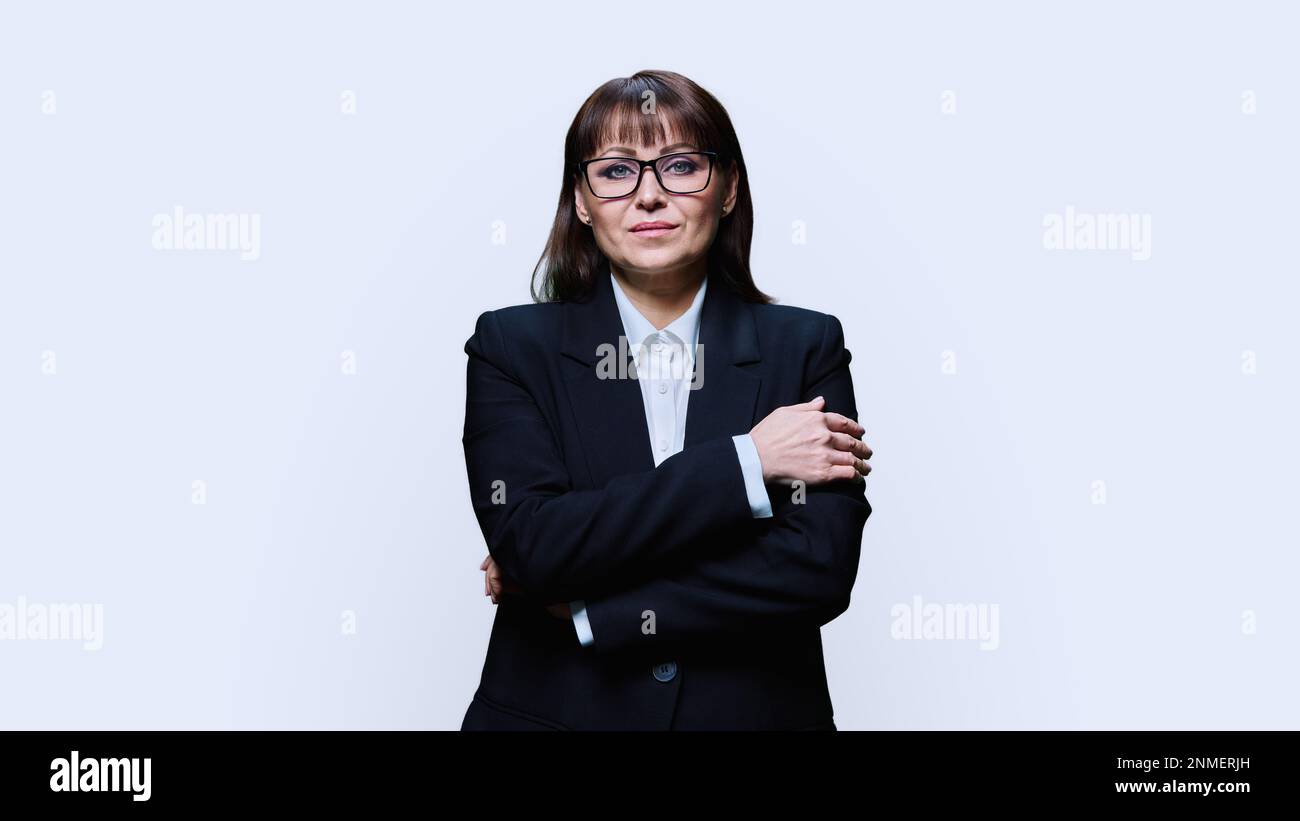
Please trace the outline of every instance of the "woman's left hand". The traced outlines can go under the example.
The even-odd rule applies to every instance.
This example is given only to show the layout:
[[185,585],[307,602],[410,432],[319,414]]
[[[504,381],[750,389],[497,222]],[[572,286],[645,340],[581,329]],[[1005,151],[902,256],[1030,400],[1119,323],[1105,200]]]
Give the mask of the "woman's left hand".
[[480,569],[485,571],[485,594],[491,597],[494,604],[499,603],[500,597],[507,593],[518,593],[522,592],[516,583],[504,576],[499,567],[489,554],[480,565]]
[[[498,604],[501,596],[508,593],[522,593],[518,585],[503,574],[498,566],[489,554],[480,565],[480,569],[485,571],[485,595],[491,596],[493,603]],[[553,604],[546,607],[547,611],[557,618],[567,620],[571,618],[570,605],[566,602]]]

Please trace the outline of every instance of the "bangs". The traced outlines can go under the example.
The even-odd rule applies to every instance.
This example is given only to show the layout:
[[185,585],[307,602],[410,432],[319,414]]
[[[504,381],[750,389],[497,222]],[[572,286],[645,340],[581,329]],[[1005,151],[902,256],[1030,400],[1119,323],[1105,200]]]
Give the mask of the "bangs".
[[[586,109],[578,119],[578,128],[574,137],[575,161],[595,156],[607,146],[619,145],[647,148],[660,144],[683,142],[690,143],[700,150],[726,151],[706,112],[691,100],[670,86],[647,77],[635,77],[608,83],[593,96]],[[645,111],[649,106],[653,99],[653,111]]]
[[[749,261],[753,232],[753,207],[743,153],[729,114],[717,98],[686,76],[666,70],[642,70],[629,77],[612,79],[600,85],[583,100],[564,135],[562,180],[550,233],[534,271],[530,288],[536,302],[579,302],[591,299],[598,279],[609,275],[613,270],[587,215],[580,215],[577,199],[595,193],[588,178],[584,186],[584,164],[615,147],[625,147],[638,158],[646,154],[709,151],[716,155],[711,167],[720,172],[716,186],[710,179],[701,190],[724,205],[727,197],[734,197],[734,207],[722,210],[707,258],[708,273],[748,302],[768,304],[775,300],[755,286]],[[640,173],[655,163],[643,162]],[[602,201],[621,199],[603,196]]]

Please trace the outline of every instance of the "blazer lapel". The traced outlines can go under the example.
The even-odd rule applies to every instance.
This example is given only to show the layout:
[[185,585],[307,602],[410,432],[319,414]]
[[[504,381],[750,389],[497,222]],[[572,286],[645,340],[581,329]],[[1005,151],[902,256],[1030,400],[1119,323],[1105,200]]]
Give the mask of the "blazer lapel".
[[[562,344],[564,379],[593,486],[601,486],[616,476],[655,468],[639,383],[632,376],[635,372],[627,344],[619,345],[624,331],[607,272],[598,277],[592,297],[586,301],[566,303]],[[687,402],[685,449],[717,437],[746,433],[752,428],[761,375],[741,366],[760,361],[756,328],[750,307],[737,297],[721,279],[711,274],[701,311],[701,326],[694,387]]]
[[710,274],[710,282],[701,311],[700,347],[694,386],[688,401],[684,449],[718,437],[748,433],[752,428],[761,378],[757,370],[746,366],[760,361],[757,331],[751,306],[742,301],[719,277]]

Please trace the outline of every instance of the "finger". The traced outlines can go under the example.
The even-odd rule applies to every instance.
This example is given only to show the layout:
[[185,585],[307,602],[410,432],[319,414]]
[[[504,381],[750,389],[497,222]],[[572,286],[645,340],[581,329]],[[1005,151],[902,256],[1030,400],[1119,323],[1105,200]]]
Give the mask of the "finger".
[[860,460],[849,452],[837,450],[831,450],[827,455],[827,459],[830,464],[836,466],[853,466]]
[[831,481],[847,480],[853,480],[858,478],[859,474],[856,468],[852,466],[837,465],[831,468],[830,474],[831,476]]
[[491,559],[490,553],[483,561],[480,565],[479,570],[486,570],[489,563]]
[[830,430],[844,432],[854,436],[860,437],[866,430],[857,422],[851,418],[837,412],[830,411],[823,413],[823,420]]
[[795,409],[802,410],[819,410],[824,404],[824,397],[820,396],[806,402],[789,406]]
[[[870,464],[848,452],[835,450],[830,453],[828,460],[834,467],[834,472],[841,472],[848,478],[856,478],[859,474],[864,476],[872,470]],[[850,471],[841,471],[845,467],[853,469]]]
[[849,452],[860,458],[867,459],[871,457],[871,451],[869,447],[859,439],[846,433],[838,432],[832,432],[831,437],[831,445],[837,450]]
[[490,595],[490,588],[488,576],[485,572],[484,581],[484,596]]
[[831,412],[824,413],[824,420],[828,428],[834,431],[844,432],[854,436],[860,437],[865,433],[865,429],[856,421],[839,413]]

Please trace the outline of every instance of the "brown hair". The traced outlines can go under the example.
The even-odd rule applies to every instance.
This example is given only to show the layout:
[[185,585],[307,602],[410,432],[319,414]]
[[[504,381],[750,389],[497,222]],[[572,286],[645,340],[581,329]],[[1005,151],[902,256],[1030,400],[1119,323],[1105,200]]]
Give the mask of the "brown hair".
[[[685,140],[718,153],[718,167],[738,176],[736,205],[719,224],[718,232],[708,252],[708,269],[744,300],[769,304],[774,299],[756,288],[748,263],[753,231],[753,210],[745,164],[736,133],[725,109],[715,97],[687,77],[670,71],[644,70],[626,78],[615,78],[598,87],[579,108],[565,138],[563,178],[554,222],[544,250],[533,273],[532,295],[535,302],[580,301],[590,297],[596,276],[607,275],[610,263],[598,246],[593,233],[575,215],[574,184],[580,180],[577,162],[592,155],[606,142],[652,145],[665,139],[664,119]],[[540,290],[535,285],[540,272],[542,282]]]

